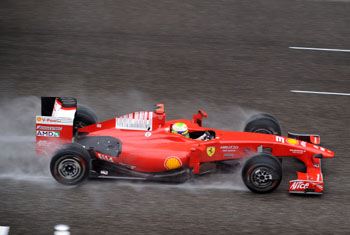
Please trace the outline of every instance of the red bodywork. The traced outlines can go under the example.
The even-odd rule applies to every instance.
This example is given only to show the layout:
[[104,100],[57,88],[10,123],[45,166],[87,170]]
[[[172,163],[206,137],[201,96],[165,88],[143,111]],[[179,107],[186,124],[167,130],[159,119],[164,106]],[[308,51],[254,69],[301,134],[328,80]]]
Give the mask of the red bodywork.
[[[295,139],[273,135],[255,133],[228,131],[224,131],[202,127],[202,118],[207,116],[205,112],[201,111],[193,116],[193,121],[186,119],[167,121],[163,106],[159,106],[159,108],[153,112],[136,112],[116,118],[78,129],[78,132],[84,134],[84,136],[108,136],[116,138],[120,140],[122,144],[120,155],[116,157],[97,152],[95,156],[101,160],[111,162],[125,166],[133,170],[141,172],[160,172],[175,169],[181,167],[193,169],[193,174],[199,174],[202,163],[224,161],[235,159],[247,158],[257,153],[267,151],[277,157],[294,157],[300,160],[306,165],[307,173],[298,172],[298,179],[290,182],[290,187],[289,191],[292,193],[304,192],[323,193],[323,178],[321,170],[321,162],[320,158],[330,158],[334,156],[333,152],[320,146]],[[181,135],[170,132],[171,126],[178,121],[187,124],[190,133],[209,131],[215,134],[215,138],[207,141],[197,140],[185,137]],[[37,145],[38,153],[47,151],[49,150]],[[62,142],[72,142],[69,138],[64,138]],[[66,132],[71,134],[71,129]],[[60,141],[58,145],[63,144]]]

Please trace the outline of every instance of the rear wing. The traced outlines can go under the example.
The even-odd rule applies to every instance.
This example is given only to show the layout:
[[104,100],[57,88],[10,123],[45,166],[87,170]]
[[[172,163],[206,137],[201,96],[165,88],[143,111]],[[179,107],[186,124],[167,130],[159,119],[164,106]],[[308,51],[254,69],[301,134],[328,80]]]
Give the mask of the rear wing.
[[77,99],[70,97],[41,97],[41,115],[36,116],[36,150],[37,154],[42,155],[50,154],[59,146],[66,143],[72,142],[73,134],[73,126],[75,114],[77,107]]

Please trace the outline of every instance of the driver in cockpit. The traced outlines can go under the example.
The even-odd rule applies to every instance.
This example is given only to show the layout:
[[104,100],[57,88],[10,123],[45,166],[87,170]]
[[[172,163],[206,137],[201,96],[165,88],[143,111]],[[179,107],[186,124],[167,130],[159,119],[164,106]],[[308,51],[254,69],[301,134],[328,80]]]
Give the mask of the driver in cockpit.
[[[190,138],[187,125],[184,123],[179,122],[172,125],[171,133],[175,133],[179,134],[188,138]],[[210,140],[210,136],[209,132],[204,132],[202,135],[195,139],[198,140]]]

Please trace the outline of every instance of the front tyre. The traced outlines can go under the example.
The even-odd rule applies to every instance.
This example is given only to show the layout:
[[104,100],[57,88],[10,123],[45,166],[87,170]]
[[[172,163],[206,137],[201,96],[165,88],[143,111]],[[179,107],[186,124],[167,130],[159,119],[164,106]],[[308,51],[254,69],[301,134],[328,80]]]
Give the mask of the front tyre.
[[54,155],[51,160],[50,166],[50,170],[53,177],[60,183],[67,185],[76,185],[81,183],[88,178],[90,167],[90,156],[88,152],[80,145],[75,143],[71,143],[63,146],[63,148],[59,149]]
[[269,154],[261,153],[263,154],[258,154],[253,156],[248,159],[244,166],[242,170],[242,177],[243,181],[248,188],[253,192],[258,193],[269,193],[275,190],[279,185],[282,179],[282,171],[280,162],[277,158]]
[[248,120],[244,129],[245,132],[261,133],[264,134],[283,135],[282,134],[281,128],[277,120],[273,117],[269,115],[265,114],[259,114],[253,116]]

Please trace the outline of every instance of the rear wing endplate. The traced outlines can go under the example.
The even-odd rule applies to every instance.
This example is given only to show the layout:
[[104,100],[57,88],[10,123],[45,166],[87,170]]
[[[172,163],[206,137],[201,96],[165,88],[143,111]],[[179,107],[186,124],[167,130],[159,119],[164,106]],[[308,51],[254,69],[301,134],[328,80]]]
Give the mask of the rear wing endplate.
[[50,154],[59,146],[68,142],[72,142],[73,134],[73,126],[75,114],[77,107],[77,102],[75,98],[69,97],[41,97],[41,115],[36,116],[36,150],[37,154],[43,155]]

